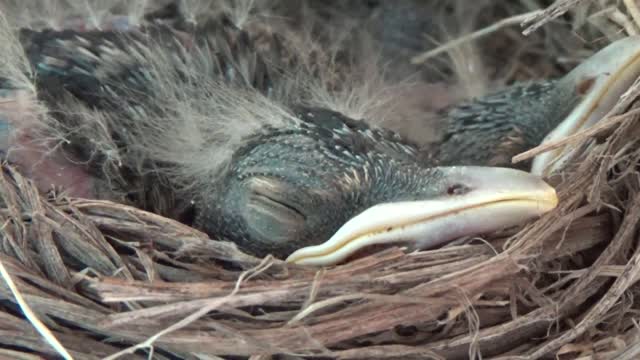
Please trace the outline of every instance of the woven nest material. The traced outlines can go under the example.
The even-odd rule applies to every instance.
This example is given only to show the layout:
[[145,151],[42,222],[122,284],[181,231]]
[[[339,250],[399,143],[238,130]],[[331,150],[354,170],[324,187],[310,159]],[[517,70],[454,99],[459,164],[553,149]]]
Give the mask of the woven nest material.
[[272,258],[258,259],[241,252],[232,243],[210,240],[205,234],[172,220],[126,206],[104,201],[42,197],[33,184],[9,165],[3,165],[0,182],[2,232],[0,262],[5,269],[0,284],[0,357],[19,359],[57,358],[62,351],[47,341],[55,337],[67,353],[78,359],[124,358],[207,359],[230,355],[266,359],[274,355],[286,358],[305,356],[348,359],[407,358],[459,359],[494,356],[501,358],[611,358],[632,359],[640,357],[640,304],[636,299],[640,277],[640,248],[637,240],[640,223],[640,178],[637,165],[640,160],[638,112],[631,104],[640,92],[640,86],[634,86],[599,126],[563,141],[584,150],[556,184],[561,203],[557,209],[521,229],[495,235],[485,241],[473,240],[436,250],[408,253],[399,248],[387,249],[336,267],[321,270],[287,264]]
[[[197,358],[197,354],[237,355],[274,354],[312,355],[353,359],[400,357],[467,358],[477,352],[487,355],[539,355],[558,354],[589,356],[639,353],[640,330],[634,319],[638,312],[634,284],[640,277],[640,249],[637,245],[637,230],[640,220],[640,185],[636,165],[640,159],[637,143],[640,132],[633,109],[631,115],[609,118],[594,135],[611,132],[607,140],[591,149],[575,171],[558,186],[561,207],[511,236],[504,234],[488,242],[475,242],[434,250],[407,254],[395,247],[334,268],[321,270],[292,266],[271,258],[257,259],[242,253],[231,243],[210,240],[206,235],[173,221],[133,208],[104,201],[82,200],[48,200],[39,195],[34,186],[9,166],[5,166],[0,185],[0,193],[5,204],[0,213],[3,219],[2,262],[28,305],[75,359],[97,359],[151,345],[155,358]],[[17,358],[30,358],[26,351],[52,356],[56,353],[23,315],[5,281],[0,286],[0,354]]]

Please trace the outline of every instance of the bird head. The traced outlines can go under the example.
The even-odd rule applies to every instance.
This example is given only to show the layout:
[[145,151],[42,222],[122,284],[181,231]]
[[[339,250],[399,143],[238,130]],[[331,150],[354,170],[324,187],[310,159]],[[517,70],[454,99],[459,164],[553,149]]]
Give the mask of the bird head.
[[444,113],[448,123],[442,139],[429,149],[432,164],[445,165],[472,165],[516,167],[546,177],[563,167],[576,150],[568,145],[540,154],[530,162],[512,164],[511,158],[519,153],[544,143],[555,141],[592,126],[606,115],[640,75],[640,37],[634,36],[617,41],[600,50],[563,77],[559,79],[516,84],[505,89],[455,106]]
[[[576,133],[592,126],[606,116],[613,108],[620,98],[640,75],[640,36],[633,36],[621,39],[605,47],[583,62],[557,82],[556,89],[558,99],[569,98],[573,100],[566,103],[572,105],[567,114],[553,122],[557,125],[547,134],[542,143],[555,141]],[[533,161],[531,171],[537,175],[548,176],[563,167],[575,151],[572,145],[565,145],[537,156]]]
[[318,109],[301,109],[296,115],[301,121],[294,127],[268,131],[254,138],[235,154],[235,160],[220,188],[207,192],[220,197],[203,197],[197,206],[197,226],[210,233],[217,233],[232,240],[251,253],[262,256],[270,253],[294,263],[309,265],[329,265],[341,262],[356,252],[371,245],[398,244],[414,248],[432,248],[459,237],[489,232],[512,226],[541,215],[555,207],[557,202],[555,191],[536,176],[514,169],[482,167],[453,167],[429,168],[421,166],[416,160],[414,148],[399,141],[395,134],[367,126],[364,122],[347,118],[336,112]]

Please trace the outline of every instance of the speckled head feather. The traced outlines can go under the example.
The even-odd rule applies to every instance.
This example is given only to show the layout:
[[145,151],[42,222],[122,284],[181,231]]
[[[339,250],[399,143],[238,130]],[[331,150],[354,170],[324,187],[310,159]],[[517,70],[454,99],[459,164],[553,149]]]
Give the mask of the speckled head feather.
[[220,185],[222,189],[204,192],[204,197],[197,202],[199,209],[198,226],[210,232],[218,231],[257,254],[264,255],[271,253],[284,257],[306,244],[318,244],[327,239],[346,221],[375,204],[396,201],[408,201],[446,194],[447,187],[454,185],[437,169],[428,169],[418,166],[416,148],[400,141],[397,134],[370,126],[363,121],[350,119],[339,113],[324,109],[301,107],[293,113],[301,120],[296,126],[273,130],[252,137],[242,149],[235,153],[228,176]]

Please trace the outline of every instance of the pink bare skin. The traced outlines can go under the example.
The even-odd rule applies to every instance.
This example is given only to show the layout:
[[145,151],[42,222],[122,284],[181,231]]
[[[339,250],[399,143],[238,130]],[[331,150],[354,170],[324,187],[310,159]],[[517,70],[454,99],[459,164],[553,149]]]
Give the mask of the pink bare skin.
[[[38,107],[34,96],[28,91],[15,90],[5,92],[0,98],[0,152],[7,154],[5,159],[18,168],[22,173],[33,181],[41,192],[45,193],[55,189],[63,192],[70,197],[87,198],[97,198],[96,189],[96,180],[85,170],[85,166],[74,162],[63,154],[54,141],[45,141],[37,138],[37,133],[33,130],[38,123],[36,117]],[[97,27],[82,18],[70,18],[63,20],[63,27],[81,32],[98,29],[127,31],[136,29],[127,16],[109,16]]]
[[54,189],[61,190],[70,197],[96,198],[94,180],[85,170],[83,164],[76,164],[64,156],[60,150],[56,149],[54,141],[39,141],[35,136],[34,128],[38,107],[33,96],[26,91],[15,90],[7,93],[0,101],[0,123],[2,123],[0,149],[7,154],[6,159],[34,182],[40,191],[44,193]]

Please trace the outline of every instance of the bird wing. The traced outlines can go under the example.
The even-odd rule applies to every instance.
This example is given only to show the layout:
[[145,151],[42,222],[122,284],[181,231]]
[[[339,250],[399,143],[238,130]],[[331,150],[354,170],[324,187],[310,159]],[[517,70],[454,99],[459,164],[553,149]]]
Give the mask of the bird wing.
[[550,110],[545,107],[553,93],[555,81],[551,80],[513,85],[499,92],[458,104],[445,110],[441,113],[447,124],[441,139],[430,147],[429,151],[434,162],[445,165],[466,165],[511,166],[511,157],[538,144],[553,127],[552,121],[541,115]]

